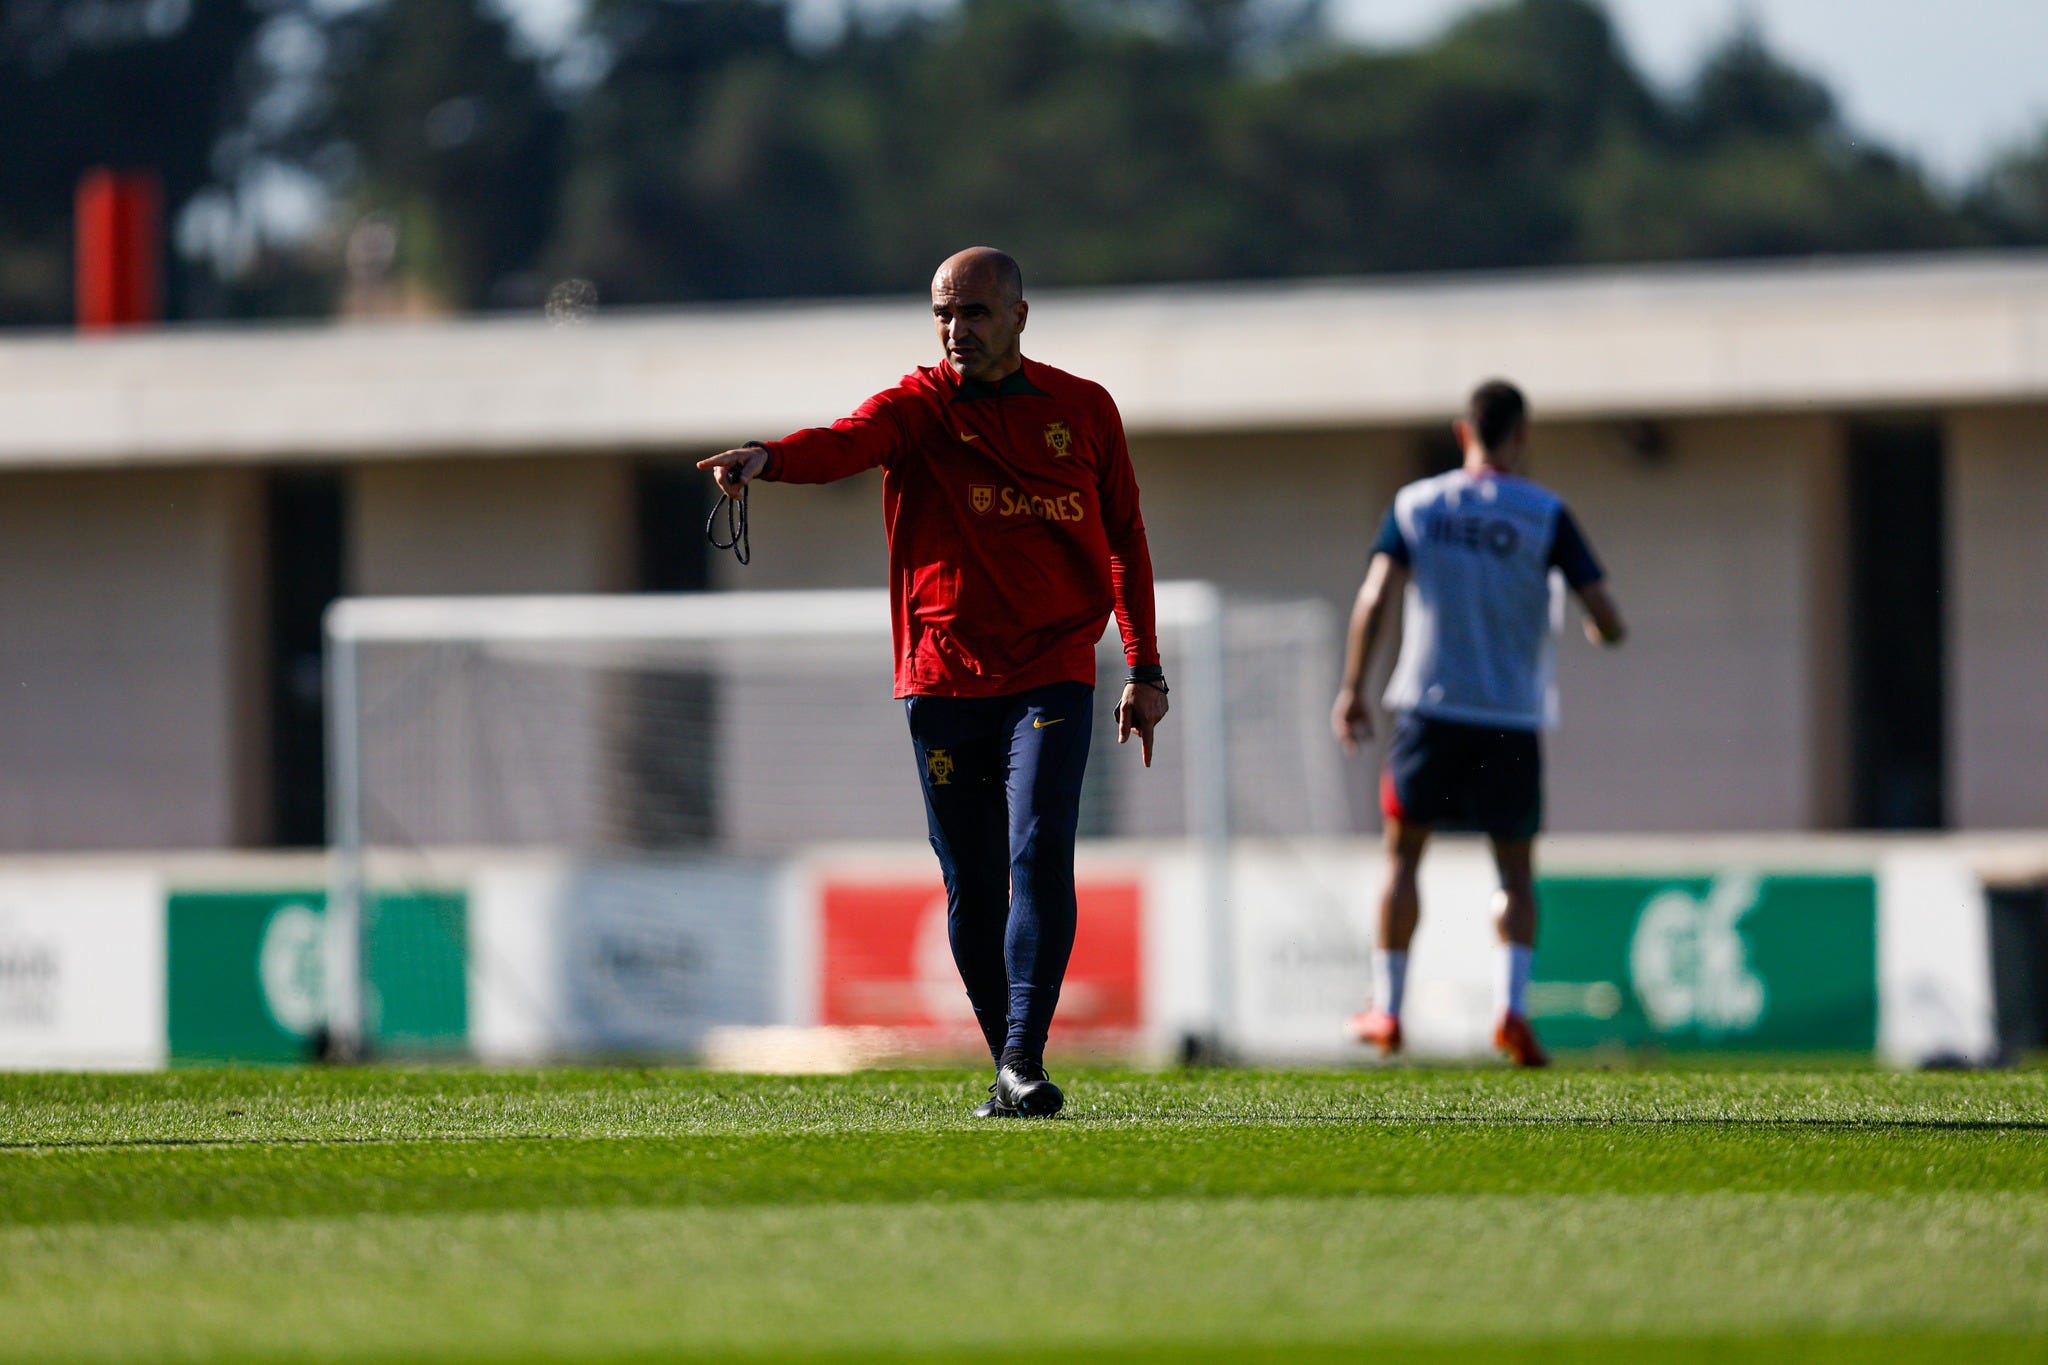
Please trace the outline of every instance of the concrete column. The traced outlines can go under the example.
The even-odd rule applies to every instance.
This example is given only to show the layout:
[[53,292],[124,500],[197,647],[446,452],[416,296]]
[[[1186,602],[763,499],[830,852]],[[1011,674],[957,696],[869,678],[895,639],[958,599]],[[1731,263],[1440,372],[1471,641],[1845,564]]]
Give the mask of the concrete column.
[[1843,809],[1844,622],[1840,436],[1837,423],[1824,417],[1684,420],[1660,425],[1650,440],[1622,425],[1537,426],[1531,474],[1565,494],[1603,563],[1632,635],[1620,651],[1596,650],[1579,635],[1576,611],[1558,648],[1564,726],[1548,747],[1550,824],[1558,830],[1783,831],[1839,824]]
[[0,850],[207,848],[260,842],[267,834],[267,698],[264,682],[261,473],[247,469],[11,473],[0,480],[0,724]]
[[2048,407],[1960,411],[1949,419],[1946,621],[1947,685],[1947,794],[1950,823],[1960,829],[2037,828],[2048,823],[2048,721],[2044,721],[2042,699],[2048,679]]

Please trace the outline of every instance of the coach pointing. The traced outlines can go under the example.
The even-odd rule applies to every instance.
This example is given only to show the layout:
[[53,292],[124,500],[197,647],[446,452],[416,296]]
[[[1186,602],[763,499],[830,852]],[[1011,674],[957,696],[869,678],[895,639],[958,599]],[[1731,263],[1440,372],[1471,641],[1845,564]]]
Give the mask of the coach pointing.
[[1044,1072],[1043,1051],[1077,928],[1073,862],[1079,794],[1091,739],[1096,643],[1113,610],[1129,668],[1116,713],[1119,744],[1137,734],[1147,767],[1168,695],[1156,645],[1152,573],[1137,488],[1117,408],[1101,386],[1021,356],[1020,341],[1028,313],[1018,264],[1003,252],[978,246],[941,264],[931,285],[932,314],[944,355],[940,365],[919,368],[833,425],[723,452],[698,463],[735,497],[752,479],[819,484],[882,467],[897,695],[904,701],[933,843],[947,889],[950,948],[997,1069],[980,1117],[1048,1116],[1060,1110],[1064,1096]]

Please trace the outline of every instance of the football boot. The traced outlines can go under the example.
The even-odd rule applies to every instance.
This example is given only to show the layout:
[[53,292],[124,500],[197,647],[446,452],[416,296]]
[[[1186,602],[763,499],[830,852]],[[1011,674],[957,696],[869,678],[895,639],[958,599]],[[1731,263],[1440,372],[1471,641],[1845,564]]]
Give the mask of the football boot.
[[1495,1032],[1495,1046],[1518,1067],[1539,1068],[1549,1066],[1549,1056],[1538,1040],[1528,1020],[1523,1015],[1505,1011],[1500,1017]]
[[1013,1107],[1004,1103],[997,1093],[998,1087],[992,1083],[988,1088],[989,1098],[972,1111],[972,1116],[979,1119],[1014,1118],[1019,1116],[1018,1111]]
[[1373,1046],[1380,1057],[1390,1057],[1399,1053],[1404,1045],[1400,1018],[1383,1010],[1371,1010],[1351,1017],[1347,1022],[1348,1031],[1358,1042]]
[[1064,1102],[1063,1092],[1049,1078],[1042,1065],[1031,1062],[1014,1062],[999,1066],[994,1091],[994,1099],[1024,1117],[1049,1117],[1059,1112]]

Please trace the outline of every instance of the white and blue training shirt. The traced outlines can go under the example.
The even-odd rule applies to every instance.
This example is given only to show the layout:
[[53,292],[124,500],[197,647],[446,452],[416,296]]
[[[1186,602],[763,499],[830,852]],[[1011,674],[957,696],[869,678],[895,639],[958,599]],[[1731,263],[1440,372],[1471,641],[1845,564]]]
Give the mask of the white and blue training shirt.
[[1562,617],[1562,589],[1551,579],[1554,570],[1575,590],[1600,580],[1604,574],[1560,496],[1522,477],[1490,471],[1476,474],[1460,469],[1407,485],[1396,495],[1373,548],[1408,569],[1399,657],[1384,699],[1388,708],[1424,717],[1503,729],[1540,730],[1556,724],[1554,636]]

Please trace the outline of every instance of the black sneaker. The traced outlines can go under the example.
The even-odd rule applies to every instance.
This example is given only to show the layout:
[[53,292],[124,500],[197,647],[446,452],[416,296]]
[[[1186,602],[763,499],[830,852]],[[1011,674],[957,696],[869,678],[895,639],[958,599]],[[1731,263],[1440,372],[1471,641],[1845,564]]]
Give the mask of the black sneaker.
[[998,1095],[996,1084],[991,1084],[988,1088],[990,1098],[972,1111],[972,1116],[981,1119],[1004,1118],[1015,1118],[1020,1116],[1018,1110],[1004,1103]]
[[1020,1117],[1050,1117],[1059,1112],[1064,1102],[1063,1092],[1049,1078],[1042,1065],[1030,1062],[1018,1062],[999,1066],[993,1091],[995,1100],[1005,1105]]

